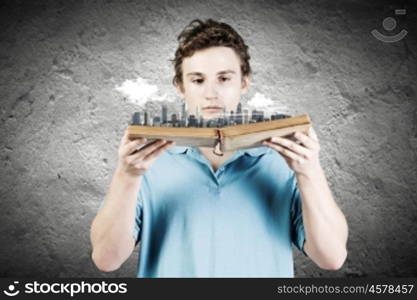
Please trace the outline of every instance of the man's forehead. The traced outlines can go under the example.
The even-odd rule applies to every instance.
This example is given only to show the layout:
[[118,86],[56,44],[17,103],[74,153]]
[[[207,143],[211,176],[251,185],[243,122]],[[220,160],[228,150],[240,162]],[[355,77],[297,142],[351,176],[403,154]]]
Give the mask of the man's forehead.
[[[229,69],[227,70],[223,70],[216,72],[217,75],[232,74],[236,74],[237,72],[233,70]],[[189,72],[184,75],[188,76],[204,76],[205,74],[205,72],[193,71],[194,72]]]
[[233,49],[225,47],[214,47],[206,49],[197,51],[191,56],[184,58],[182,66],[185,75],[192,72],[196,72],[205,74],[210,73],[216,74],[220,72],[231,70],[238,74],[240,67],[240,62],[239,58]]

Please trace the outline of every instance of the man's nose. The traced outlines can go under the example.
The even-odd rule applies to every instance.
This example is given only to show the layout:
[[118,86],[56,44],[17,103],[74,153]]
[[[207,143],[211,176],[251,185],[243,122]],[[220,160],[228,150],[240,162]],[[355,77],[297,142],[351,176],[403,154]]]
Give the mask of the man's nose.
[[217,86],[215,82],[211,82],[206,85],[204,93],[204,97],[208,100],[215,99],[218,97],[218,93]]

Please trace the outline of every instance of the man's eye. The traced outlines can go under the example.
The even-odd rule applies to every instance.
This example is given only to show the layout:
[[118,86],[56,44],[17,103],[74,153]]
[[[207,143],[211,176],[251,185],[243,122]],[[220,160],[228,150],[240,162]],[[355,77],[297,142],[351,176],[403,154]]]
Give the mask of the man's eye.
[[201,79],[196,79],[191,82],[195,83],[200,84],[204,81]]
[[230,78],[226,77],[222,77],[219,79],[223,82],[230,80]]

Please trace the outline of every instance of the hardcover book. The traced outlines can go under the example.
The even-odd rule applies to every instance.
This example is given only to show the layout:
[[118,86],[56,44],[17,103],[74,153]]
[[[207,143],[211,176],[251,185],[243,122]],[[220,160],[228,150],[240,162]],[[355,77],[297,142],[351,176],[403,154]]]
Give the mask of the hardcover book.
[[307,114],[306,114],[274,120],[247,124],[234,125],[215,128],[185,127],[165,127],[167,126],[158,127],[138,125],[133,124],[128,126],[128,137],[132,139],[143,137],[147,138],[149,144],[157,139],[162,139],[175,141],[177,146],[210,147],[217,148],[222,152],[230,151],[261,146],[263,141],[271,137],[277,136],[282,137],[289,136],[298,130],[306,133],[311,125],[311,120]]

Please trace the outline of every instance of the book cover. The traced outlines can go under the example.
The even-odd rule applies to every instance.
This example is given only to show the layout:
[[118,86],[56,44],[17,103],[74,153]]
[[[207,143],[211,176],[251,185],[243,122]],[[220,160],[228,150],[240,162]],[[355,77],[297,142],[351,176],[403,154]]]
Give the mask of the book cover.
[[255,147],[261,146],[262,141],[271,137],[278,136],[283,137],[288,136],[297,131],[307,132],[311,124],[310,117],[306,114],[275,120],[246,124],[227,126],[216,128],[182,127],[167,127],[163,126],[159,127],[136,125],[133,124],[128,126],[128,134],[130,139],[145,137],[150,143],[157,139],[163,139],[173,141],[179,146],[208,147],[216,147],[219,143],[219,149],[223,152]]

